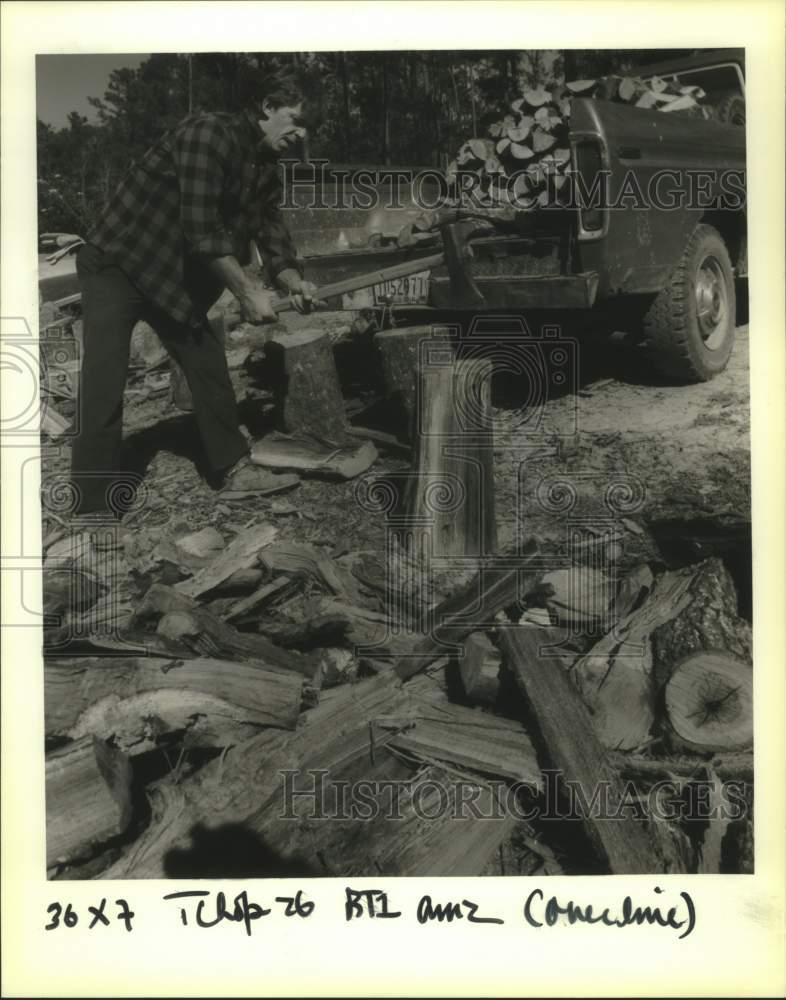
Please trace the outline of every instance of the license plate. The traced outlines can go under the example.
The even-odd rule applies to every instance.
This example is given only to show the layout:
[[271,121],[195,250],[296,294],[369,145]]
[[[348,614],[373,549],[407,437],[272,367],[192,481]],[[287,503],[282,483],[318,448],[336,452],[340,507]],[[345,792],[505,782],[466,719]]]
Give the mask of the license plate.
[[380,305],[389,304],[426,304],[428,299],[430,271],[423,271],[415,274],[373,285],[374,303]]
[[430,275],[430,271],[426,270],[409,276],[380,283],[342,296],[342,309],[352,311],[391,304],[426,304],[428,299]]

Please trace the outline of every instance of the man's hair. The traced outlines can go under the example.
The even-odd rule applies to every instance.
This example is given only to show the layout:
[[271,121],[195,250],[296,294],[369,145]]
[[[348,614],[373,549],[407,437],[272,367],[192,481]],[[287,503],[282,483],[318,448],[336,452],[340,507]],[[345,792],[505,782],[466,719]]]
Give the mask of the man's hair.
[[292,107],[304,101],[305,95],[303,84],[297,73],[287,70],[282,70],[266,77],[259,86],[257,104],[260,111],[263,100],[269,101],[273,108]]

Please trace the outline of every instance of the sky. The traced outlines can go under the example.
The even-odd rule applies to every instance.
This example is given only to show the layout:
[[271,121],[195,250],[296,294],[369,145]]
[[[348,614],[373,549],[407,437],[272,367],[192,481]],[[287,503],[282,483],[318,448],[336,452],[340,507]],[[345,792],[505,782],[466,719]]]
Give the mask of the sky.
[[95,112],[88,102],[87,97],[103,97],[112,70],[125,67],[137,68],[149,54],[96,54],[40,55],[36,57],[36,91],[37,117],[57,128],[66,126],[68,113],[75,110],[94,121]]

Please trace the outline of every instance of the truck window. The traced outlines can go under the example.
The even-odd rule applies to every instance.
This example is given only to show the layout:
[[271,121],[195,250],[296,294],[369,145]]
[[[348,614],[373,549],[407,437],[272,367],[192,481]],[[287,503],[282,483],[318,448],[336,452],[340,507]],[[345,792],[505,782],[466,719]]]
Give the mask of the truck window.
[[727,65],[718,67],[684,71],[677,74],[678,81],[686,85],[699,85],[706,92],[709,103],[716,101],[729,94],[737,94],[744,97],[744,91],[738,69],[735,65]]

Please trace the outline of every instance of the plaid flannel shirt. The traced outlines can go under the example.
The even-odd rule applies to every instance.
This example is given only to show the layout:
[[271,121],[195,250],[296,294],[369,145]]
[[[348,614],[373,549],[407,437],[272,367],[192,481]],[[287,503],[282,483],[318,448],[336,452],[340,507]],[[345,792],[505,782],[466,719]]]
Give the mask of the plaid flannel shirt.
[[[247,263],[251,238],[256,241],[271,277],[288,267],[303,272],[280,209],[282,186],[276,162],[260,148],[261,131],[252,113],[205,113],[188,117],[166,134],[131,168],[87,238],[120,266],[155,305],[180,323],[198,323],[204,315],[205,304],[221,290],[199,263],[211,258],[235,254],[241,264]],[[196,263],[199,275],[198,281],[186,280]]]

